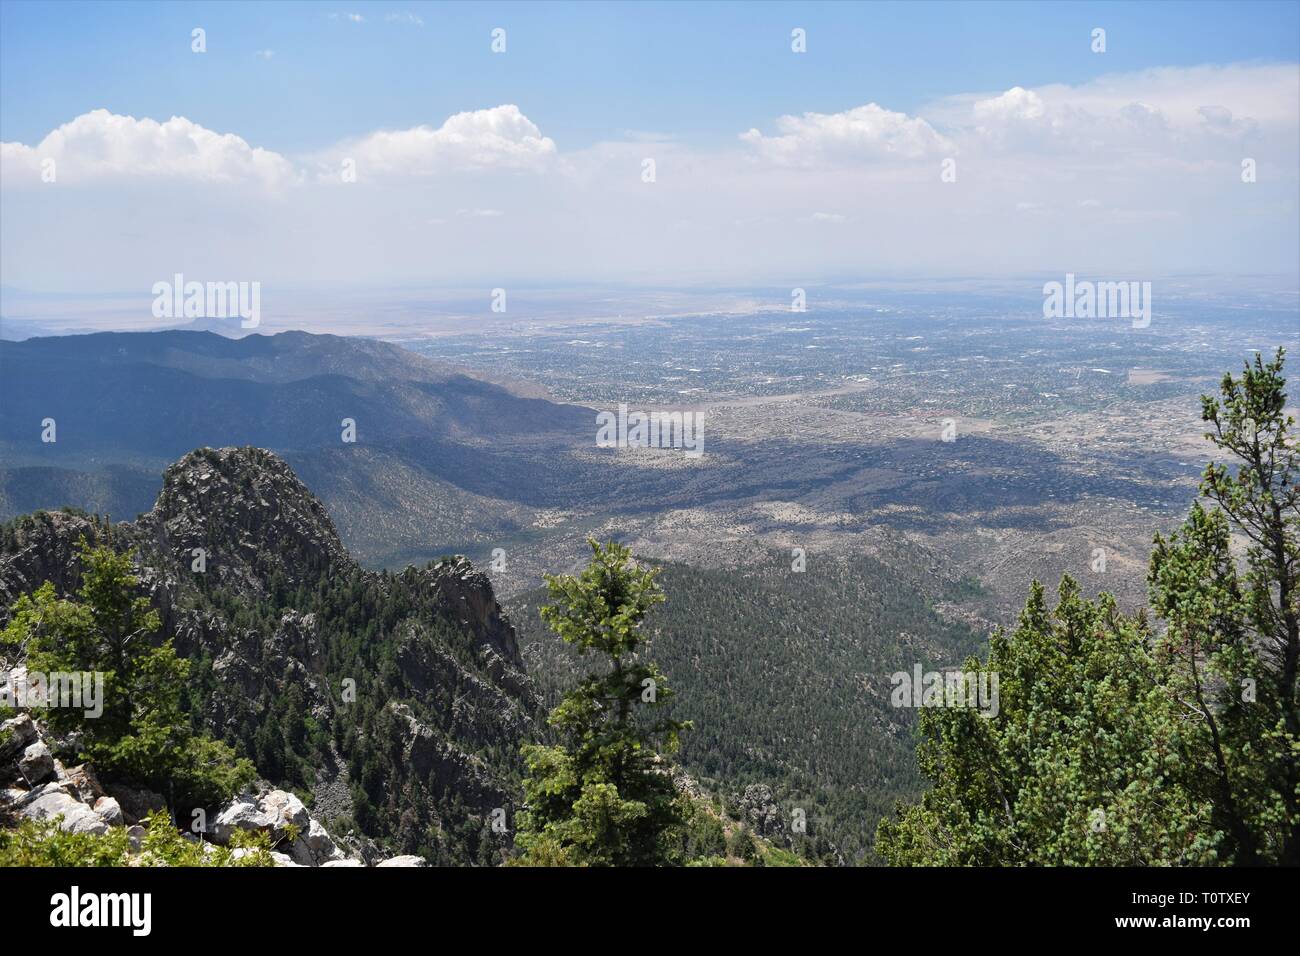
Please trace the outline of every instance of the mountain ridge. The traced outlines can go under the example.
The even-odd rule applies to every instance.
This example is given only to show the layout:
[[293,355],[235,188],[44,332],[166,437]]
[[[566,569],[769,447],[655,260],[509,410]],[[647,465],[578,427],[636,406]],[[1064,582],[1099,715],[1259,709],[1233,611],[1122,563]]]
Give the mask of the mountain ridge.
[[549,450],[590,440],[591,410],[538,398],[533,388],[484,380],[392,344],[373,340],[293,332],[228,339],[208,332],[160,331],[37,338],[0,345],[0,518],[68,505],[129,518],[152,508],[160,471],[196,446],[255,446],[274,450],[320,491],[342,524],[345,538],[366,565],[398,564],[400,558],[433,556],[464,540],[467,513],[475,527],[511,534],[527,524],[525,510],[502,498],[506,487],[527,487],[517,449],[535,448],[533,458],[544,461]]
[[508,851],[509,838],[483,827],[492,809],[512,807],[517,790],[519,745],[532,734],[539,702],[524,669],[513,628],[496,603],[489,580],[464,558],[452,558],[396,573],[366,571],[347,553],[324,507],[278,455],[256,448],[201,448],[167,468],[155,507],[135,522],[105,523],[95,515],[44,511],[5,524],[0,537],[0,624],[17,596],[49,580],[63,596],[73,592],[79,577],[78,541],[134,550],[141,590],[162,614],[160,640],[172,638],[179,653],[195,662],[190,699],[195,723],[251,756],[269,782],[311,794],[331,827],[357,828],[364,836],[439,862],[486,862]]

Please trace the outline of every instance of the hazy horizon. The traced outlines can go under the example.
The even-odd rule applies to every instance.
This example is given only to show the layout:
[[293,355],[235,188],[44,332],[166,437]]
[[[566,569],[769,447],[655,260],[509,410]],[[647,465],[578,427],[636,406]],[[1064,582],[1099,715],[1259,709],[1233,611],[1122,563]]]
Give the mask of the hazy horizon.
[[0,195],[4,203],[0,276],[15,289],[84,293],[142,289],[179,272],[203,281],[259,281],[267,293],[320,283],[461,285],[489,289],[530,282],[808,286],[835,276],[1082,274],[1123,280],[1192,273],[1300,275],[1300,33],[1294,4],[997,5],[993,4],[775,7],[616,5],[478,7],[368,4],[65,5],[78,15],[49,20],[38,6],[10,2],[0,12]]

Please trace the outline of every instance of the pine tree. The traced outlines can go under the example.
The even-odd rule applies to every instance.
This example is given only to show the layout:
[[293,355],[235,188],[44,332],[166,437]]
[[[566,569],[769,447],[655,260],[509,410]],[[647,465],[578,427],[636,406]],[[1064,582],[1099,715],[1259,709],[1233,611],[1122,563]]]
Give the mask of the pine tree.
[[987,664],[972,657],[963,670],[998,674],[998,714],[989,718],[967,707],[927,707],[920,711],[918,763],[934,784],[917,805],[901,809],[897,819],[880,822],[876,850],[892,865],[1185,865],[1211,862],[1215,840],[1209,832],[1209,807],[1176,784],[1186,743],[1177,704],[1165,691],[1145,620],[1124,618],[1108,594],[1094,602],[1081,597],[1076,581],[1067,576],[1060,586],[1058,606],[1050,610],[1037,581],[1013,632],[992,637]]
[[591,541],[592,560],[578,576],[545,576],[552,603],[541,609],[542,620],[580,654],[600,654],[606,666],[589,675],[563,698],[547,719],[561,741],[555,746],[530,745],[522,748],[528,774],[524,784],[526,807],[519,815],[518,847],[524,851],[521,862],[536,865],[660,865],[668,863],[685,818],[682,800],[661,754],[677,749],[678,736],[689,724],[654,714],[671,696],[663,674],[640,654],[646,639],[640,628],[647,611],[665,597],[655,581],[656,571],[635,566],[628,547]]
[[191,663],[177,656],[170,640],[155,644],[151,638],[161,624],[148,599],[138,595],[131,553],[117,553],[110,547],[92,547],[81,539],[82,582],[74,599],[60,599],[49,581],[13,604],[11,620],[0,639],[24,649],[29,671],[102,675],[104,700],[100,715],[79,707],[51,707],[43,714],[53,732],[79,735],[83,757],[91,760],[101,776],[141,783],[175,798],[177,810],[209,805],[233,794],[256,777],[251,762],[239,760],[226,744],[194,733],[181,702]]
[[[1213,427],[1205,437],[1236,462],[1207,466],[1200,493],[1218,507],[1206,509],[1197,501],[1182,529],[1166,540],[1157,534],[1149,575],[1153,607],[1169,625],[1160,649],[1173,663],[1170,688],[1197,730],[1197,772],[1189,775],[1189,785],[1213,803],[1215,824],[1225,832],[1222,851],[1225,861],[1246,864],[1267,862],[1300,865],[1300,696],[1296,693],[1300,655],[1300,448],[1292,432],[1295,420],[1285,414],[1284,350],[1266,364],[1259,354],[1238,380],[1225,374],[1218,397],[1204,396],[1202,418]],[[1242,562],[1231,543],[1234,534],[1247,542]]]
[[[1257,357],[1238,379],[1225,375],[1218,397],[1202,397],[1203,418],[1213,427],[1206,437],[1236,462],[1209,464],[1199,490],[1210,506],[1195,502],[1183,527],[1168,538],[1156,534],[1148,575],[1151,607],[1163,626],[1150,628],[1145,613],[1124,617],[1108,594],[1088,602],[1068,576],[1062,583],[1059,606],[1049,612],[1037,581],[1013,634],[993,636],[987,665],[973,659],[965,667],[1000,674],[1000,715],[987,721],[964,709],[930,708],[920,714],[919,764],[935,784],[921,799],[878,827],[877,850],[892,864],[1300,864],[1300,703],[1297,698],[1300,603],[1300,453],[1285,406],[1282,350],[1270,361]],[[1233,545],[1234,535],[1245,541],[1244,553]]]

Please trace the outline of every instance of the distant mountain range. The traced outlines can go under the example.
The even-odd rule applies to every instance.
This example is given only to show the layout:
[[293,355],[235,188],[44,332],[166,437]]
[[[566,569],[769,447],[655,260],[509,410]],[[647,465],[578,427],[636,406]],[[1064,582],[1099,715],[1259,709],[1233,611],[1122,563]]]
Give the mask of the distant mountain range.
[[[530,482],[517,454],[519,447],[552,448],[592,440],[594,412],[551,402],[522,387],[487,381],[381,341],[294,332],[232,339],[207,332],[175,332],[99,333],[0,343],[0,518],[65,504],[128,518],[151,507],[162,467],[197,445],[255,445],[280,452],[332,508],[351,547],[367,563],[395,563],[453,548],[470,534],[511,526],[510,506],[493,498],[516,500]],[[54,419],[53,442],[42,441],[46,419]]]

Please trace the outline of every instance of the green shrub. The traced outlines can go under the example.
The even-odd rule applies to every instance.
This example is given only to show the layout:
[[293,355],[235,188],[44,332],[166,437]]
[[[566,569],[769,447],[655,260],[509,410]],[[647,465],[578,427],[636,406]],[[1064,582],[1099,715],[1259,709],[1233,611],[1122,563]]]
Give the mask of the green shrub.
[[[274,866],[269,839],[263,832],[236,831],[229,846],[223,847],[188,839],[175,829],[166,813],[159,811],[146,820],[146,833],[139,851],[133,853],[125,827],[114,827],[102,835],[65,832],[59,829],[60,817],[42,821],[26,820],[14,829],[0,830],[0,867],[117,867],[122,866],[167,867],[231,867]],[[246,851],[236,858],[236,850]]]

